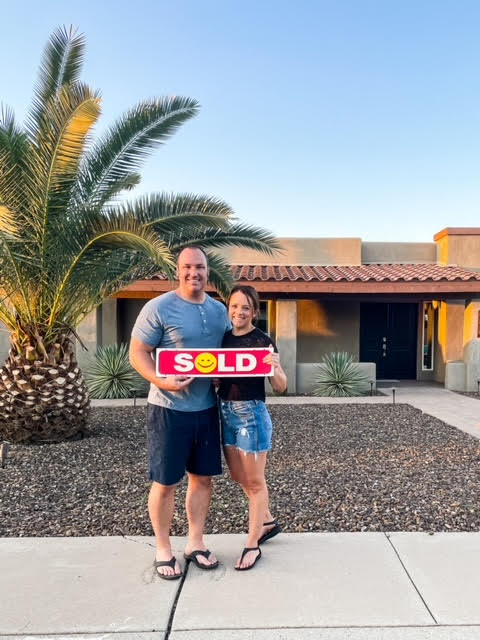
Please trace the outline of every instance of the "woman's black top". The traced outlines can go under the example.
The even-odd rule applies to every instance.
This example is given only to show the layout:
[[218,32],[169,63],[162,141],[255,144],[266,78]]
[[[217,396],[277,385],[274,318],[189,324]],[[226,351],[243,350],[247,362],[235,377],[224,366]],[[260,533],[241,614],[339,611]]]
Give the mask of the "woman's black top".
[[[231,401],[254,400],[260,400],[265,401],[265,377],[257,376],[259,377],[244,377],[220,378],[221,382],[218,390],[218,394],[221,399]],[[275,352],[279,352],[273,340],[265,333],[256,327],[253,330],[246,334],[239,336],[234,336],[231,330],[225,333],[222,343],[222,347],[227,348],[264,348],[273,345]]]

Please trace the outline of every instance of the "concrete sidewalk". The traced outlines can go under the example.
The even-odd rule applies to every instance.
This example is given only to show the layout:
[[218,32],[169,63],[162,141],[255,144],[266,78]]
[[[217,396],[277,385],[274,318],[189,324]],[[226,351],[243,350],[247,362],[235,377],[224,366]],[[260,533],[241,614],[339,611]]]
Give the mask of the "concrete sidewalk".
[[[220,557],[221,565],[216,571],[206,572],[190,565],[183,581],[164,581],[154,575],[152,564],[154,546],[152,538],[129,537],[0,539],[0,638],[31,639],[46,636],[58,638],[117,638],[121,640],[160,640],[167,637],[173,640],[415,640],[467,640],[480,638],[480,533],[310,533],[306,534],[283,534],[263,545],[263,556],[253,571],[241,573],[233,570],[233,564],[244,542],[244,535],[207,535],[207,544]],[[175,554],[183,560],[184,538],[173,538]]]

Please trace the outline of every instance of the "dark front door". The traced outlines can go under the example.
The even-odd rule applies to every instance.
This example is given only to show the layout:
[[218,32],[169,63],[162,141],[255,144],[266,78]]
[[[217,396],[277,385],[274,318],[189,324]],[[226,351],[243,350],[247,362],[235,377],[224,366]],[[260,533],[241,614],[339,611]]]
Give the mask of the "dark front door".
[[416,379],[417,315],[418,311],[417,303],[362,303],[360,317],[360,362],[375,362],[377,379]]

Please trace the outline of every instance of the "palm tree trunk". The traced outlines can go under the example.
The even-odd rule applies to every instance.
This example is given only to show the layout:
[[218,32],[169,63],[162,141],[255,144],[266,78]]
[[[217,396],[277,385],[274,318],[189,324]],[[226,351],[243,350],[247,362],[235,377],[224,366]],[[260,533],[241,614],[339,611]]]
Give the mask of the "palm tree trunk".
[[0,371],[0,439],[12,442],[58,442],[87,432],[87,419],[90,405],[88,391],[84,378],[75,358],[74,346],[70,338],[65,337],[62,343],[56,343],[47,353],[41,341],[31,341],[28,346],[21,348],[11,338],[11,348],[8,357]]

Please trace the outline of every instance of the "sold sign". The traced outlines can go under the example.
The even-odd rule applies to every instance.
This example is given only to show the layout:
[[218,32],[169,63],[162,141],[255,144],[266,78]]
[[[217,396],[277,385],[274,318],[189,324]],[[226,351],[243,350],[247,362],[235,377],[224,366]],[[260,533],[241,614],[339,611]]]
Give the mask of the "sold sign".
[[156,373],[158,377],[169,375],[177,375],[201,377],[254,376],[273,376],[273,365],[263,363],[263,359],[272,352],[272,348],[232,349],[164,349],[158,348],[156,352]]

